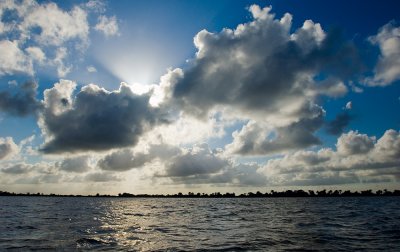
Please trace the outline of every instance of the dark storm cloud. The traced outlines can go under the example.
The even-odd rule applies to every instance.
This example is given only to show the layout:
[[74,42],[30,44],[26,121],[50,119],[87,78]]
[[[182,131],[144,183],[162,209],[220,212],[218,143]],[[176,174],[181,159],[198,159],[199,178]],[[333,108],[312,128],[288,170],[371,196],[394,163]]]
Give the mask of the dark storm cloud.
[[55,153],[85,151],[104,150],[129,146],[134,146],[137,142],[140,136],[158,122],[163,121],[158,109],[152,108],[149,104],[149,95],[136,95],[126,84],[121,84],[120,89],[116,91],[110,92],[95,85],[91,84],[82,88],[75,96],[73,94],[76,84],[70,81],[62,80],[51,89],[45,90],[44,97],[44,108],[39,123],[46,138],[46,141],[40,150],[46,153]]
[[25,116],[33,114],[36,114],[41,107],[41,103],[36,99],[38,85],[35,82],[29,81],[23,84],[18,86],[14,88],[10,88],[6,91],[0,92],[0,110],[14,116]]
[[335,135],[339,135],[344,132],[345,129],[349,124],[354,117],[347,112],[343,112],[343,113],[338,114],[335,119],[331,121],[326,123],[326,129],[329,134]]

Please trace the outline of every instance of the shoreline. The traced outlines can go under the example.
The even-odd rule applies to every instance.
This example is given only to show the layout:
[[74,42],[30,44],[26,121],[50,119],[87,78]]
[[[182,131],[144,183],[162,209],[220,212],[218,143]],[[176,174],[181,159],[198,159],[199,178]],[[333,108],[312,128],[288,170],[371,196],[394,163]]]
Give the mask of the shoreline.
[[97,198],[101,197],[106,198],[297,198],[301,197],[306,198],[340,197],[342,198],[349,197],[377,197],[400,196],[400,190],[389,191],[385,190],[378,190],[374,192],[371,190],[367,190],[359,192],[357,191],[340,191],[342,190],[328,191],[324,190],[318,191],[308,190],[310,191],[296,190],[286,190],[288,191],[277,192],[273,191],[264,193],[258,192],[255,193],[251,192],[237,195],[234,193],[228,193],[222,194],[218,192],[209,194],[201,193],[194,193],[190,192],[187,194],[180,193],[174,194],[142,194],[120,193],[118,195],[98,194],[93,195],[57,194],[49,193],[51,194],[35,193],[17,193],[4,191],[0,191],[0,196],[23,197],[21,196],[32,197],[93,197]]

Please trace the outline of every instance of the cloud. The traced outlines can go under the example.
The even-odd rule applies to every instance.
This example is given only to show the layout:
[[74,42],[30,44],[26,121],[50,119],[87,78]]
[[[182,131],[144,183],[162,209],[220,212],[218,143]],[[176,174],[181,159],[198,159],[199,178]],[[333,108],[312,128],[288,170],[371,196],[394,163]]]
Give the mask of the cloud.
[[106,3],[104,1],[100,0],[89,0],[86,4],[85,6],[90,10],[92,10],[97,13],[104,13],[106,10]]
[[149,105],[149,94],[138,95],[132,92],[130,87],[122,83],[119,89],[111,92],[92,84],[82,87],[80,91],[75,95],[73,93],[76,87],[76,83],[66,80],[62,80],[55,84],[53,88],[45,90],[43,103],[44,107],[39,119],[39,124],[45,138],[45,142],[41,149],[44,153],[54,153],[88,151],[98,151],[133,146],[137,143],[141,135],[158,123],[165,123],[162,112],[157,108],[154,108]]
[[170,145],[162,143],[149,144],[144,152],[135,152],[131,149],[121,149],[107,155],[100,159],[97,164],[98,168],[108,171],[115,171],[119,172],[137,168],[143,168],[152,170],[154,178],[164,180],[171,181],[175,184],[217,184],[247,186],[257,186],[266,184],[266,177],[262,174],[258,172],[259,165],[255,164],[235,164],[231,159],[227,158],[221,150],[212,150],[206,143],[202,144],[196,144],[191,147],[184,148]]
[[321,144],[321,142],[317,137],[313,135],[316,130],[320,128],[323,123],[323,118],[324,112],[320,107],[320,114],[312,119],[302,119],[299,121],[283,127],[279,127],[275,129],[270,129],[252,120],[239,131],[235,131],[232,135],[234,139],[232,143],[227,145],[226,149],[228,153],[243,155],[267,155],[305,148],[315,145]]
[[19,163],[21,164],[16,164],[0,170],[4,173],[16,175],[21,174],[25,174],[31,171],[32,169],[32,167],[31,166],[24,163]]
[[10,136],[5,138],[0,138],[0,160],[6,159],[13,156],[14,155],[19,152],[19,148],[18,147]]
[[72,67],[70,66],[66,66],[64,62],[64,60],[67,56],[68,50],[67,52],[67,48],[63,47],[61,47],[57,49],[55,58],[54,58],[53,62],[57,69],[57,73],[58,77],[64,77],[71,71]]
[[346,134],[342,134],[338,139],[336,147],[337,147],[338,154],[339,153],[344,156],[352,155],[357,154],[364,154],[369,152],[374,146],[375,141],[375,137],[368,137],[368,136],[364,134],[360,134],[356,131],[350,131],[350,132]]
[[229,165],[228,161],[220,157],[214,153],[210,150],[207,144],[200,145],[196,145],[185,153],[174,157],[170,160],[166,166],[166,176],[173,177],[185,177],[194,175],[211,174],[220,171]]
[[0,55],[2,55],[0,58],[0,76],[8,74],[9,75],[16,73],[24,73],[32,76],[34,72],[32,62],[19,47],[18,43],[17,41],[1,40],[0,43]]
[[107,155],[100,159],[97,164],[98,167],[103,170],[118,171],[125,171],[134,168],[141,168],[147,163],[151,162],[155,159],[160,159],[164,162],[166,162],[173,157],[177,155],[182,153],[182,150],[178,147],[167,144],[160,143],[162,144],[150,144],[147,152],[139,152],[135,153],[130,149],[124,149],[118,150]]
[[[96,18],[99,14],[101,9],[105,9],[105,4],[99,1],[91,1],[86,4],[72,5],[69,10],[65,10],[53,2],[38,3],[36,0],[20,1],[8,0],[10,1],[3,1],[0,7],[0,16],[2,16],[2,21],[0,21],[0,31],[2,34],[2,40],[0,40],[0,75],[23,74],[33,75],[41,70],[46,70],[50,67],[55,67],[58,77],[65,77],[72,69],[72,63],[78,61],[83,52],[87,49],[90,43],[89,37],[90,33],[90,25],[88,19],[88,13],[95,14]],[[95,26],[108,36],[119,34],[115,16],[108,18],[100,15],[99,19],[101,22]],[[3,19],[4,13],[12,17]],[[72,53],[75,57],[71,57]]]
[[77,156],[79,157],[75,157],[67,158],[63,160],[56,163],[56,167],[61,170],[68,172],[72,172],[81,173],[89,171],[92,168],[90,162],[90,157],[88,156]]
[[[349,124],[350,122],[353,118],[348,112],[342,112],[344,113],[339,113],[335,118],[335,119],[331,121],[326,123],[326,129],[328,133],[334,135],[338,135],[342,133]],[[346,106],[347,108],[347,103]]]
[[88,72],[91,73],[97,72],[97,69],[93,66],[88,66],[87,69]]
[[[41,108],[41,103],[36,99],[37,91],[37,83],[32,81],[28,81],[21,85],[17,86],[12,89],[10,87],[8,90],[0,92],[0,111],[1,111],[17,116],[25,116],[37,113]],[[13,89],[16,89],[15,92]]]
[[370,37],[369,40],[372,44],[379,46],[381,55],[380,56],[377,64],[374,70],[375,76],[366,79],[365,84],[372,86],[387,86],[400,79],[400,27],[395,27],[393,23],[389,23],[381,27],[377,35]]
[[59,46],[68,40],[79,39],[84,43],[88,42],[89,26],[87,20],[87,15],[85,11],[78,6],[74,6],[71,11],[63,11],[54,3],[39,4],[32,0],[29,4],[25,4],[25,6],[17,8],[19,12],[20,16],[23,20],[20,26],[22,31],[27,34],[31,34],[32,29],[37,28],[41,29],[39,34],[32,33],[32,36],[39,44]]
[[300,151],[288,154],[283,157],[269,160],[265,166],[261,170],[268,178],[272,185],[319,185],[351,183],[381,181],[393,181],[400,172],[400,132],[393,130],[387,130],[381,138],[376,141],[375,137],[372,137],[352,131],[339,137],[336,145],[337,151],[328,148],[317,151]]
[[109,17],[103,16],[103,15],[98,18],[98,22],[94,28],[96,30],[101,32],[107,37],[119,35],[118,28],[118,24],[115,16]]
[[43,64],[46,59],[46,55],[45,54],[42,50],[41,48],[37,47],[27,47],[25,50],[28,54],[30,58],[40,63],[41,64]]
[[[276,125],[287,125],[297,121],[302,118],[314,118],[313,106],[309,106],[319,95],[338,96],[346,93],[347,89],[341,80],[349,76],[358,70],[358,60],[355,47],[349,43],[343,42],[337,32],[325,33],[320,25],[308,20],[299,28],[294,33],[290,33],[292,16],[286,13],[280,20],[275,18],[268,7],[263,8],[253,5],[250,10],[254,20],[248,23],[238,25],[237,29],[224,29],[218,33],[211,33],[205,30],[200,31],[194,38],[194,42],[197,49],[196,57],[190,62],[191,66],[185,70],[183,75],[175,84],[170,87],[173,97],[179,102],[186,112],[202,117],[206,116],[210,109],[230,108],[232,113],[245,119],[263,120]],[[326,77],[318,82],[317,77],[322,71]]]
[[198,118],[185,114],[178,114],[177,118],[173,118],[170,124],[161,125],[155,128],[146,138],[158,138],[162,137],[163,141],[171,145],[184,145],[193,144],[201,142],[205,142],[211,139],[219,139],[225,136],[226,133],[224,129],[232,124],[229,120],[225,120],[222,116],[218,114],[210,115],[206,121],[197,119]]
[[351,110],[353,106],[351,101],[350,101],[346,103],[345,108],[347,110]]
[[152,160],[147,155],[142,153],[135,155],[133,154],[132,150],[128,149],[122,149],[124,150],[119,150],[112,153],[99,160],[97,164],[99,168],[103,170],[118,171],[124,171],[129,170],[133,168],[139,168],[143,166],[147,162]]
[[85,181],[92,182],[104,182],[117,181],[121,181],[121,178],[111,173],[97,172],[93,173],[90,173],[85,176]]

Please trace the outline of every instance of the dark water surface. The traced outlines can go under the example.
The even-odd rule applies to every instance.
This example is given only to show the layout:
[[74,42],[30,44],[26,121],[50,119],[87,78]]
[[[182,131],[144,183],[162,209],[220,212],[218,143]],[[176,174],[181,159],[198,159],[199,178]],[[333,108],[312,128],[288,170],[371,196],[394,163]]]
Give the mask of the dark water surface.
[[59,250],[68,251],[72,250],[173,251],[211,250],[224,251],[305,251],[319,250],[330,251],[379,251],[400,251],[400,197],[348,198],[235,198],[211,199],[131,198],[127,199],[115,198],[73,198],[41,197],[0,197],[0,250]]

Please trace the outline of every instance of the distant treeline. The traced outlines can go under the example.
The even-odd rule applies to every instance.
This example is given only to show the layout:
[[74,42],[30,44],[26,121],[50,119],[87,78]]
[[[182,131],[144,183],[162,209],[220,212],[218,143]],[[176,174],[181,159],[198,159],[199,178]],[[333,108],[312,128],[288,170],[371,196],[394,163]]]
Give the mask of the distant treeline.
[[131,198],[135,197],[150,198],[231,198],[235,197],[240,198],[257,198],[286,197],[359,197],[370,196],[374,197],[383,196],[400,196],[400,190],[389,191],[387,190],[378,190],[374,192],[371,190],[365,190],[360,192],[356,191],[353,192],[349,190],[344,191],[340,190],[330,190],[328,191],[324,189],[319,191],[307,190],[309,191],[299,190],[288,190],[280,192],[272,190],[270,192],[262,193],[258,190],[256,193],[250,192],[236,195],[235,193],[223,193],[217,192],[208,194],[206,193],[197,193],[189,192],[187,195],[180,192],[176,194],[133,194],[124,192],[117,195],[98,194],[92,195],[69,195],[34,193],[19,193],[0,191],[0,196],[30,196],[53,197],[112,197]]

